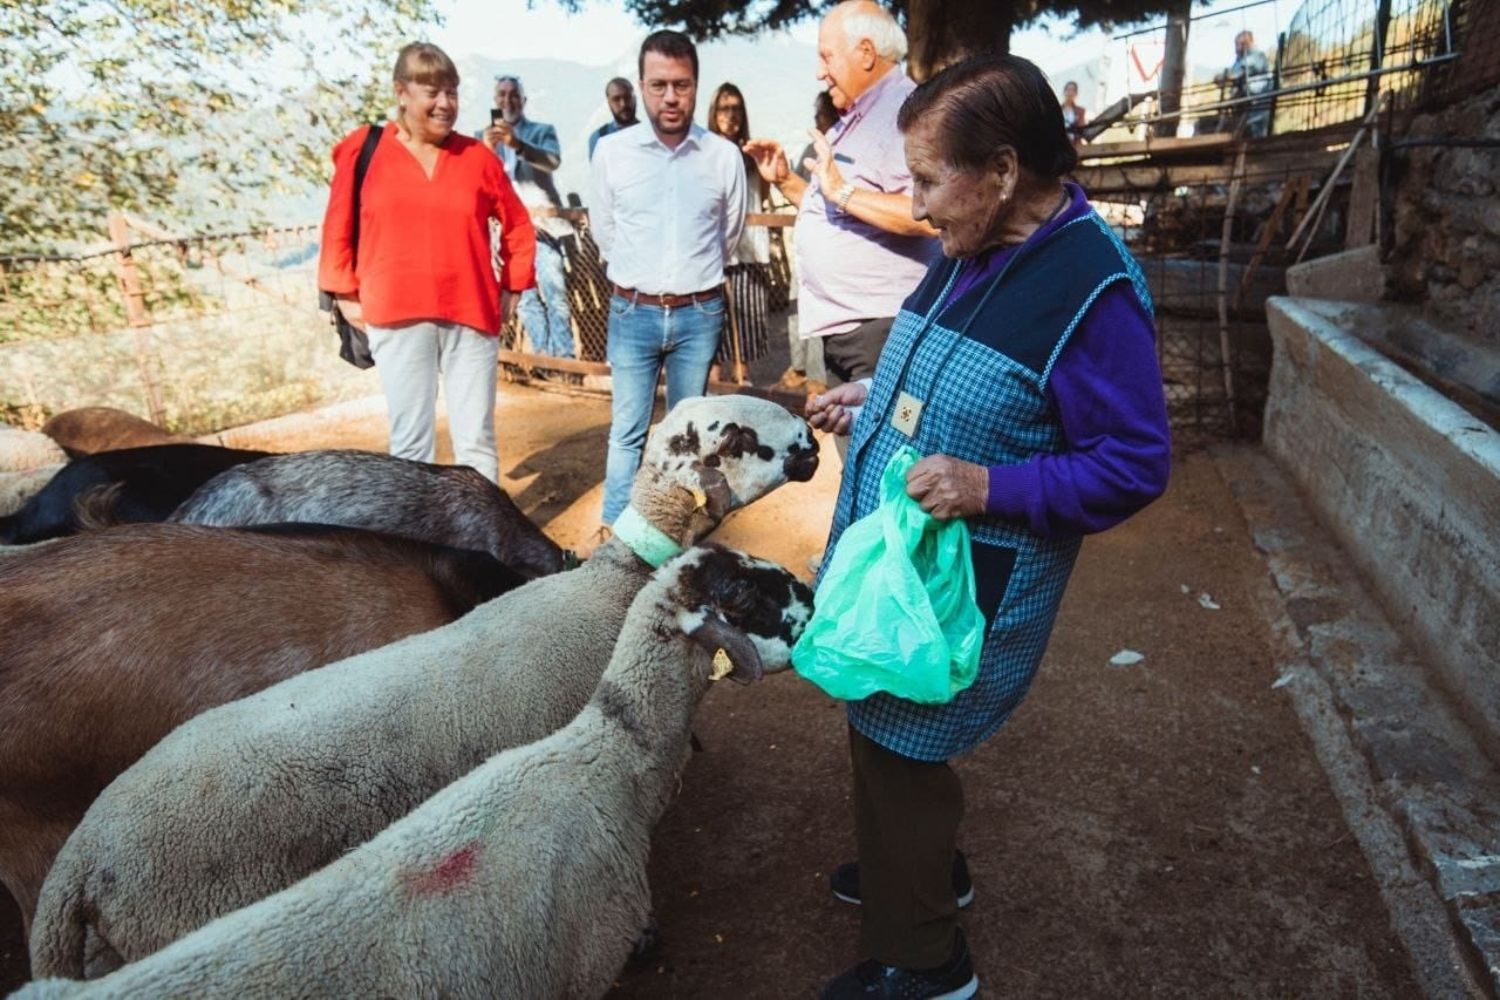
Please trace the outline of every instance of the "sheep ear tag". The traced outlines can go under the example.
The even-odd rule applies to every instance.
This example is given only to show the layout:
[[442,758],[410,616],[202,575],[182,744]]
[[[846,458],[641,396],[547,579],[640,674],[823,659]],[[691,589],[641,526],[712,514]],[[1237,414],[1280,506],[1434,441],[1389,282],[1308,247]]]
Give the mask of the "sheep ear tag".
[[708,504],[708,496],[706,492],[697,488],[692,488],[690,491],[694,499],[695,509],[701,510]]
[[718,681],[730,675],[734,670],[734,664],[726,650],[721,647],[714,652],[712,667],[709,677],[710,681]]

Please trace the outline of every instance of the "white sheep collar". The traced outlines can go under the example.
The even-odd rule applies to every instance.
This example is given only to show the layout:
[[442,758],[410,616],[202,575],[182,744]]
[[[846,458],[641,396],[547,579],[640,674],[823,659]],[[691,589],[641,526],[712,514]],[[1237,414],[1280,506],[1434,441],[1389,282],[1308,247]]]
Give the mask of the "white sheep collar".
[[654,568],[658,568],[666,562],[685,551],[678,543],[651,523],[632,506],[627,505],[617,517],[612,527],[615,537],[622,541],[644,561]]

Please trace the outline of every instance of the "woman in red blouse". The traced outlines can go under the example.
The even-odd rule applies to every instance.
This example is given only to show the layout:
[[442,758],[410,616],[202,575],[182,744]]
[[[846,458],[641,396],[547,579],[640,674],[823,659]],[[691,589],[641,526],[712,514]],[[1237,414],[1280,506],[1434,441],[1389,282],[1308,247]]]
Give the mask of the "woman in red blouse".
[[[345,319],[366,331],[388,403],[391,455],[428,462],[435,459],[435,405],[438,372],[442,371],[455,459],[498,481],[498,463],[493,424],[499,330],[514,308],[516,294],[534,285],[535,234],[527,210],[516,195],[497,157],[480,143],[454,131],[458,108],[458,71],[449,57],[435,45],[415,42],[402,48],[393,74],[399,117],[386,125],[369,164],[360,196],[357,256],[354,243],[353,195],[355,165],[368,130],[360,127],[335,146],[333,179],[323,230],[318,287],[333,294]],[[501,276],[497,279],[492,261],[489,219],[500,221]]]

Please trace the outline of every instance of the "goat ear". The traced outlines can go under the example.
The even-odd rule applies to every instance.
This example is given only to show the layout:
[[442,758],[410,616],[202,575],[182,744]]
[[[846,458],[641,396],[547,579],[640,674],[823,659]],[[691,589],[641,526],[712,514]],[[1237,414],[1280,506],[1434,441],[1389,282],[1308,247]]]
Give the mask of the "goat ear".
[[764,666],[759,653],[754,644],[744,632],[732,626],[716,613],[708,611],[703,624],[690,633],[690,637],[712,653],[722,649],[729,658],[733,668],[728,677],[738,683],[745,684],[760,680],[764,674]]
[[699,464],[694,467],[700,487],[694,491],[704,512],[716,522],[720,522],[735,509],[733,492],[723,472],[716,468]]

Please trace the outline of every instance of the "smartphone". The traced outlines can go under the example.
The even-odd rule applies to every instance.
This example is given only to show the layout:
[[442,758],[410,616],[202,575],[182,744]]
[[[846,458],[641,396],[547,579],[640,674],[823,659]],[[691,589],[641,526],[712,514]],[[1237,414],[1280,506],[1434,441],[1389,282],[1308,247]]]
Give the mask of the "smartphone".
[[503,112],[499,109],[492,108],[490,111],[490,115],[492,126],[497,125],[503,121]]

